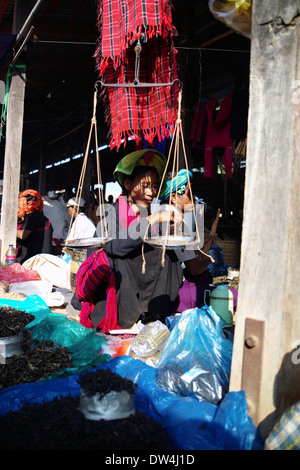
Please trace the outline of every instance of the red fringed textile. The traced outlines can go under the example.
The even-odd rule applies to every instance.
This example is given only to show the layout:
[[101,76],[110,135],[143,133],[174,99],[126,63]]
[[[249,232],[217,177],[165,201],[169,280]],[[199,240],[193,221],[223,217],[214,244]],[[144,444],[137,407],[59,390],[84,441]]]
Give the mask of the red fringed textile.
[[[98,7],[99,12],[98,25],[100,34],[95,55],[99,76],[104,83],[133,83],[135,76],[135,54],[134,49],[137,39],[141,39],[141,46],[139,78],[139,82],[156,83],[171,83],[178,78],[176,51],[173,46],[173,37],[176,31],[172,24],[171,7],[171,1],[165,0],[99,0]],[[109,126],[109,136],[111,148],[119,148],[123,139],[130,137],[136,140],[137,147],[141,139],[145,139],[151,144],[156,136],[160,141],[167,137],[174,126],[177,118],[179,85],[177,80],[173,86],[137,88],[113,87],[104,87],[102,96],[106,110],[106,120]]]
[[80,314],[80,323],[89,328],[94,328],[92,321],[90,319],[90,315],[94,308],[93,297],[102,282],[105,282],[107,286],[106,291],[107,296],[106,305],[106,314],[102,321],[97,326],[105,333],[111,330],[120,328],[117,321],[117,304],[115,278],[110,266],[106,253],[101,249],[89,256],[79,267],[76,277],[76,295],[83,305]]

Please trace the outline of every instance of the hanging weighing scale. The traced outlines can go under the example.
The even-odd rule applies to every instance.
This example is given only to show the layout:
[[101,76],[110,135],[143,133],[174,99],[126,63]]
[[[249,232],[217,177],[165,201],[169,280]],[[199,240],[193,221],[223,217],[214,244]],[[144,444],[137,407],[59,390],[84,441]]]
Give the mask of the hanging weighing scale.
[[[191,211],[195,226],[195,231],[186,230],[184,218],[180,224],[173,224],[166,222],[164,231],[158,235],[145,236],[143,242],[153,246],[162,248],[162,267],[165,263],[165,250],[170,249],[175,250],[188,248],[198,250],[204,255],[208,257],[213,261],[212,257],[201,250],[200,244],[202,245],[204,240],[201,240],[197,219],[196,211],[188,169],[188,165],[183,136],[181,116],[182,90],[181,85],[178,96],[178,114],[165,168],[161,183],[158,191],[157,198],[154,204],[153,211],[155,213],[158,202],[169,163],[173,152],[172,179],[178,174],[179,168],[179,143],[181,142],[187,174],[188,182],[190,188],[191,200]],[[175,198],[175,204],[171,204],[171,196],[174,190],[170,192],[168,203],[162,207],[165,210],[176,211],[177,203],[177,197],[178,181],[176,178]],[[204,205],[199,206],[199,215],[204,218]],[[142,272],[145,272],[144,243],[143,244],[143,263]],[[149,222],[148,229],[151,226]],[[149,233],[147,229],[146,234]]]
[[[87,146],[85,153],[81,172],[75,198],[75,205],[79,202],[81,198],[84,179],[86,171],[87,163],[89,152],[93,129],[95,132],[95,141],[96,155],[97,171],[98,193],[98,197],[100,213],[100,232],[101,236],[97,237],[84,238],[71,240],[68,239],[74,216],[72,215],[69,227],[67,238],[64,246],[73,250],[79,249],[96,248],[101,248],[112,239],[108,236],[108,232],[104,217],[104,200],[103,191],[101,191],[102,186],[103,188],[102,181],[98,146],[97,125],[96,114],[98,89],[97,82],[94,84],[95,90],[93,100],[93,116],[91,120],[91,124]],[[76,228],[76,218],[74,222]]]
[[[153,212],[156,212],[159,198],[170,160],[173,152],[172,179],[178,174],[179,168],[179,143],[181,138],[183,152],[191,194],[192,208],[192,212],[195,223],[195,234],[190,234],[183,219],[181,225],[175,224],[172,226],[170,222],[166,222],[163,231],[160,235],[151,235],[151,237],[144,236],[144,242],[157,247],[161,247],[167,249],[182,249],[188,246],[194,246],[200,244],[200,238],[195,209],[195,205],[193,201],[193,197],[188,170],[188,164],[185,149],[181,121],[182,86],[181,86],[178,97],[178,116],[176,121],[175,128],[172,138],[167,161],[160,186],[158,191],[157,198],[154,204]],[[175,196],[176,194],[175,206],[171,202],[172,190],[170,193],[169,199],[167,203],[162,205],[161,210],[177,211],[177,194],[178,180],[176,180]]]
[[[158,87],[172,86],[177,80],[180,86],[178,100],[178,116],[170,148],[167,162],[157,197],[158,198],[162,188],[163,183],[171,156],[172,151],[174,146],[174,155],[172,177],[179,172],[179,141],[181,136],[181,138],[184,154],[186,169],[188,169],[188,166],[183,137],[181,122],[182,84],[178,78],[169,83],[148,83],[140,82],[139,78],[140,68],[140,57],[142,49],[140,39],[138,39],[134,50],[136,55],[135,62],[135,77],[133,83],[105,83],[101,81],[100,82],[103,87],[120,87],[129,88]],[[196,222],[196,237],[188,235],[179,226],[175,227],[175,231],[171,234],[170,225],[167,225],[164,235],[152,236],[144,239],[145,242],[154,246],[172,249],[181,249],[190,246],[197,245],[200,241],[199,231]],[[196,220],[196,216],[192,193],[191,191],[192,205],[192,209],[195,222]],[[168,207],[164,205],[166,210],[175,210],[174,205],[171,205],[170,196]],[[188,179],[190,184],[189,176],[188,174]]]

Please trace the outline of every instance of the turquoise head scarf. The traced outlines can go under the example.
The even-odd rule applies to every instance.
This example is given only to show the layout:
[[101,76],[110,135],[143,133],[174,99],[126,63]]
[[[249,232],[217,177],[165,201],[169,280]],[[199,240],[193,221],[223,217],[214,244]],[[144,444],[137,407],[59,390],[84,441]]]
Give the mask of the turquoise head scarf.
[[160,196],[160,200],[161,202],[165,202],[169,197],[171,193],[177,191],[178,194],[183,194],[185,191],[187,182],[188,182],[191,177],[192,179],[192,173],[185,169],[181,169],[178,173],[172,180],[166,182],[166,189],[162,195]]

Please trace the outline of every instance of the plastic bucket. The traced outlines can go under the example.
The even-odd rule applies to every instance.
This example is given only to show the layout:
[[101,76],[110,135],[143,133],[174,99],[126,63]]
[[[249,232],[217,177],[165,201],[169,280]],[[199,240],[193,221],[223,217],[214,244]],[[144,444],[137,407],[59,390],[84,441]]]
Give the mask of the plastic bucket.
[[0,363],[5,363],[5,359],[12,356],[19,355],[23,354],[22,344],[23,336],[21,333],[20,335],[16,335],[9,337],[1,337],[0,340]]

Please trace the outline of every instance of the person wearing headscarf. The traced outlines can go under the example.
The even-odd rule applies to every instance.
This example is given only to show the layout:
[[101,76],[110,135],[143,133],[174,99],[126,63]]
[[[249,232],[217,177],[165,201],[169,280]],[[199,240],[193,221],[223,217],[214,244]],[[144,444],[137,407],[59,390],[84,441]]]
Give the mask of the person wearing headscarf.
[[17,262],[22,264],[31,257],[41,253],[52,254],[52,235],[53,231],[52,226],[49,220],[43,213],[43,200],[39,192],[31,189],[29,189],[20,193],[18,200],[18,214],[17,237]]
[[[172,307],[174,312],[181,312],[185,310],[197,307],[201,308],[204,304],[204,294],[206,290],[210,290],[210,286],[213,280],[213,277],[207,268],[211,262],[211,258],[202,254],[196,254],[194,250],[186,250],[183,252],[179,252],[177,256],[184,265],[184,282]],[[166,184],[165,190],[160,198],[161,202],[173,205],[182,212],[191,212],[195,203],[195,198],[192,193],[191,183],[192,179],[192,173],[186,169],[182,169],[174,177],[170,177]],[[204,240],[202,251],[207,254],[215,239],[215,235],[208,235]]]
[[[108,236],[112,238],[104,247],[91,255],[80,265],[76,279],[76,296],[81,303],[80,322],[87,327],[100,329],[104,333],[117,328],[130,328],[139,320],[146,322],[156,319],[163,321],[170,313],[170,307],[177,295],[183,280],[182,268],[173,250],[166,250],[164,267],[162,264],[162,250],[144,242],[144,237],[149,227],[154,228],[167,221],[178,222],[175,212],[169,211],[150,214],[150,206],[157,193],[163,176],[166,163],[166,156],[155,150],[141,150],[130,153],[121,160],[114,171],[114,176],[121,186],[123,191],[114,205],[109,205],[106,220],[115,219],[110,225]],[[144,260],[146,263],[145,272],[141,273]],[[98,226],[96,235],[101,236],[101,231]]]
[[165,190],[160,197],[160,201],[164,203],[168,201],[171,203],[175,201],[175,198],[179,200],[179,196],[186,196],[187,198],[186,203],[184,200],[180,201],[182,205],[189,203],[190,204],[196,201],[192,201],[191,194],[191,184],[190,182],[192,178],[192,172],[186,169],[181,169],[174,178],[170,178],[170,179],[166,181]]

